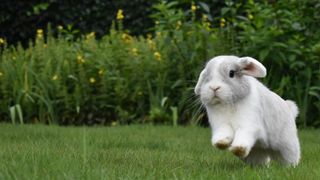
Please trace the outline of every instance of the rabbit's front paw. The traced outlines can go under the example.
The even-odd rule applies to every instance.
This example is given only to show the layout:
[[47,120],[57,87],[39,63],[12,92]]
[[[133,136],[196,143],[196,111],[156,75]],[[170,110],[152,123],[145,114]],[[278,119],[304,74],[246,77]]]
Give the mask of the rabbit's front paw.
[[222,150],[227,149],[230,145],[232,141],[232,138],[228,137],[225,138],[220,140],[219,140],[213,143],[215,147],[216,147]]
[[230,151],[235,155],[241,158],[244,158],[248,156],[249,152],[249,148],[248,148],[244,146],[232,146],[231,148],[230,146]]

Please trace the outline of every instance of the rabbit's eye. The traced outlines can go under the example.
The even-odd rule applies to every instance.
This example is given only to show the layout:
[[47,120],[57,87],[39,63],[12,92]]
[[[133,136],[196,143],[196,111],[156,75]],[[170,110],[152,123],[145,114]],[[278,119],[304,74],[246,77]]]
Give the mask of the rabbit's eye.
[[229,75],[230,78],[233,78],[235,74],[235,71],[234,70],[230,70]]

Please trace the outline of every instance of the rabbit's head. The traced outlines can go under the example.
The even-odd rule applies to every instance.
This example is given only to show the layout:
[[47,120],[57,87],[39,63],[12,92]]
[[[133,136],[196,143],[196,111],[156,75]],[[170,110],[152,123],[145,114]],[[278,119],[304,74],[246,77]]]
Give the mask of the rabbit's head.
[[266,69],[261,63],[254,59],[250,57],[241,57],[241,58],[234,56],[217,56],[209,61],[204,70],[200,74],[197,84],[195,88],[195,94],[200,96],[201,101],[205,105],[232,104],[248,96],[250,93],[252,85],[250,82],[250,76],[255,77],[266,77]]

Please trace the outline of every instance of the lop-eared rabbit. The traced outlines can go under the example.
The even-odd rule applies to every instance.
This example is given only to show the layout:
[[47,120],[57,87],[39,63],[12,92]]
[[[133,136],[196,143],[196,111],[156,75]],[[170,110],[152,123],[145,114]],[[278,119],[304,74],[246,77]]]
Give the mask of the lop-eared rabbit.
[[209,61],[204,69],[200,74],[195,90],[195,94],[200,96],[201,103],[205,106],[212,131],[212,137],[211,141],[213,145],[220,149],[228,149],[234,154],[242,159],[249,164],[254,165],[265,165],[269,164],[270,160],[276,160],[285,165],[290,165],[294,166],[298,165],[300,158],[300,148],[295,120],[298,114],[298,109],[295,103],[289,100],[284,100],[266,87],[255,78],[266,77],[266,68],[259,62],[253,58],[249,57],[223,56],[217,56]]

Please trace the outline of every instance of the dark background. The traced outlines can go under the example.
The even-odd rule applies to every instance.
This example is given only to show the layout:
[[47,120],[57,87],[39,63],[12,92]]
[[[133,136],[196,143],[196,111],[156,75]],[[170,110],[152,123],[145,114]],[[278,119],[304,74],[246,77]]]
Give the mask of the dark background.
[[[96,32],[96,36],[99,38],[108,32],[112,23],[116,18],[117,9],[123,9],[125,17],[123,21],[125,28],[129,30],[131,34],[136,35],[146,34],[148,32],[152,32],[151,28],[154,24],[150,16],[153,9],[153,5],[160,1],[140,0],[55,0],[41,1],[37,0],[23,1],[12,0],[14,1],[4,1],[0,3],[0,37],[5,38],[8,44],[15,44],[20,41],[25,46],[27,45],[29,40],[34,38],[37,29],[46,29],[50,23],[53,33],[56,34],[56,28],[59,24],[65,27],[68,25],[72,25],[72,29],[79,30],[79,34],[89,33],[93,31]],[[206,0],[201,2],[206,4],[210,7],[212,16],[218,15],[221,7],[224,5],[224,1],[212,0]],[[180,0],[178,5],[185,9],[190,9],[192,0]]]

